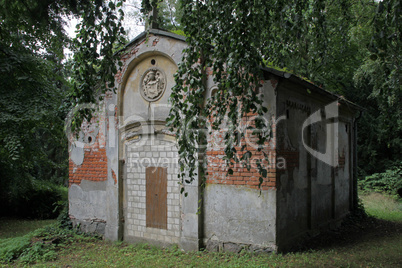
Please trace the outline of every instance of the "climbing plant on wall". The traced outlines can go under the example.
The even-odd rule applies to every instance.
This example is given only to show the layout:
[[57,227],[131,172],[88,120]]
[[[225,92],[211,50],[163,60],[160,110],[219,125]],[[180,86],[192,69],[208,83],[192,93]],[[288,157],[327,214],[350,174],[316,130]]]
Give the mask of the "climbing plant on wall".
[[[239,128],[241,119],[249,113],[256,114],[253,132],[257,139],[258,151],[265,153],[262,149],[270,135],[270,122],[263,119],[267,110],[263,105],[263,98],[260,88],[263,77],[260,68],[267,62],[277,66],[285,66],[291,57],[293,64],[312,56],[316,63],[325,60],[327,53],[326,41],[329,34],[326,30],[327,10],[332,6],[334,1],[316,1],[302,0],[280,1],[249,0],[233,1],[196,1],[188,0],[181,3],[185,15],[181,18],[182,27],[187,37],[188,48],[184,51],[184,57],[175,78],[176,84],[170,99],[173,107],[168,118],[169,125],[176,130],[179,149],[181,178],[192,181],[198,172],[204,174],[204,170],[197,165],[206,141],[206,128],[212,116],[214,118],[211,123],[212,129],[218,129],[224,120],[229,129],[224,134],[226,161],[229,165],[239,161],[247,166],[252,153],[242,141],[245,137],[245,131]],[[211,72],[218,89],[210,98],[206,98],[206,89],[207,69]],[[267,167],[257,161],[257,168],[260,174],[260,186],[267,174]],[[340,8],[346,10],[348,1],[339,0]],[[228,168],[228,174],[232,174],[232,169]],[[314,56],[310,55],[315,50]],[[197,141],[195,146],[192,141]]]

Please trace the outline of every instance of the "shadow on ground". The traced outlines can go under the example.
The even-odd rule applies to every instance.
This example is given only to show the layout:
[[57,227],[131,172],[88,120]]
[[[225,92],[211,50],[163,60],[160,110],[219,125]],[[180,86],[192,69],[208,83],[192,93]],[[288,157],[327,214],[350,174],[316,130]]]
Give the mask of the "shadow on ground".
[[321,250],[334,248],[354,246],[360,243],[370,242],[374,242],[387,237],[402,237],[402,222],[396,222],[379,219],[369,216],[362,217],[350,216],[343,223],[341,227],[335,230],[327,231],[321,233],[317,236],[308,239],[304,242],[296,245],[289,252],[303,252],[311,250]]

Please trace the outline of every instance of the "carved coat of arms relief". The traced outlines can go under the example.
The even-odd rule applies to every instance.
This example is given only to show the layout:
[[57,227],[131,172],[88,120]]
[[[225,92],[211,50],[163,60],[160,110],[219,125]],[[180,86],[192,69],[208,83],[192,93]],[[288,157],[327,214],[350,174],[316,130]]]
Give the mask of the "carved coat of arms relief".
[[166,77],[163,71],[160,69],[156,67],[152,67],[145,71],[143,75],[141,80],[140,91],[141,94],[144,99],[151,102],[154,101],[158,100],[163,94],[165,90],[166,86]]

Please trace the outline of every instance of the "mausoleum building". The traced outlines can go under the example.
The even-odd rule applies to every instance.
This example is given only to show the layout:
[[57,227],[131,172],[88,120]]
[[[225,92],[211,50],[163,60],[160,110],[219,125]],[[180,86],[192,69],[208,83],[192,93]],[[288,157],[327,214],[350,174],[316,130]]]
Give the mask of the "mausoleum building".
[[[144,242],[165,246],[176,244],[186,250],[206,249],[238,252],[243,248],[255,252],[285,250],[305,237],[338,225],[352,209],[356,202],[356,119],[359,115],[360,107],[291,74],[268,68],[263,68],[264,78],[261,89],[264,94],[264,105],[269,109],[264,118],[272,124],[272,137],[265,149],[269,156],[267,177],[259,188],[259,174],[256,168],[248,169],[239,165],[233,167],[233,174],[229,175],[223,159],[224,153],[220,132],[208,136],[208,146],[205,153],[208,174],[204,186],[197,180],[185,186],[187,197],[180,193],[178,174],[178,155],[175,136],[166,126],[166,118],[171,108],[168,100],[175,82],[173,77],[182,59],[182,52],[186,45],[184,37],[164,31],[152,29],[139,35],[126,46],[122,54],[123,68],[116,77],[118,88],[116,93],[111,92],[106,95],[92,121],[81,128],[78,139],[72,134],[69,144],[70,157],[69,168],[69,214],[74,224],[86,232],[96,232],[113,241]],[[207,81],[208,91],[206,99],[216,87],[211,73]],[[251,138],[247,147],[258,155]],[[252,114],[244,118],[245,125],[254,118]]]

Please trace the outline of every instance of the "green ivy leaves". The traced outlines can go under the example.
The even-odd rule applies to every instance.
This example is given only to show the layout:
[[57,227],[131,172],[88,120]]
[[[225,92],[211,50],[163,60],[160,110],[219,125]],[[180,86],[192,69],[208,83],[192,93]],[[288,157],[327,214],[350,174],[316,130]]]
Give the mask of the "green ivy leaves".
[[[74,54],[73,63],[73,90],[71,94],[71,99],[73,106],[86,103],[93,103],[109,90],[115,91],[114,77],[117,72],[119,67],[123,65],[120,62],[119,54],[115,53],[125,42],[125,32],[122,26],[122,21],[124,17],[122,6],[125,0],[120,0],[116,2],[110,1],[95,1],[84,4],[79,8],[83,10],[80,23],[77,26],[77,33],[76,37],[73,41],[73,48]],[[80,126],[84,119],[91,120],[92,109],[81,109],[75,116],[71,126]]]

